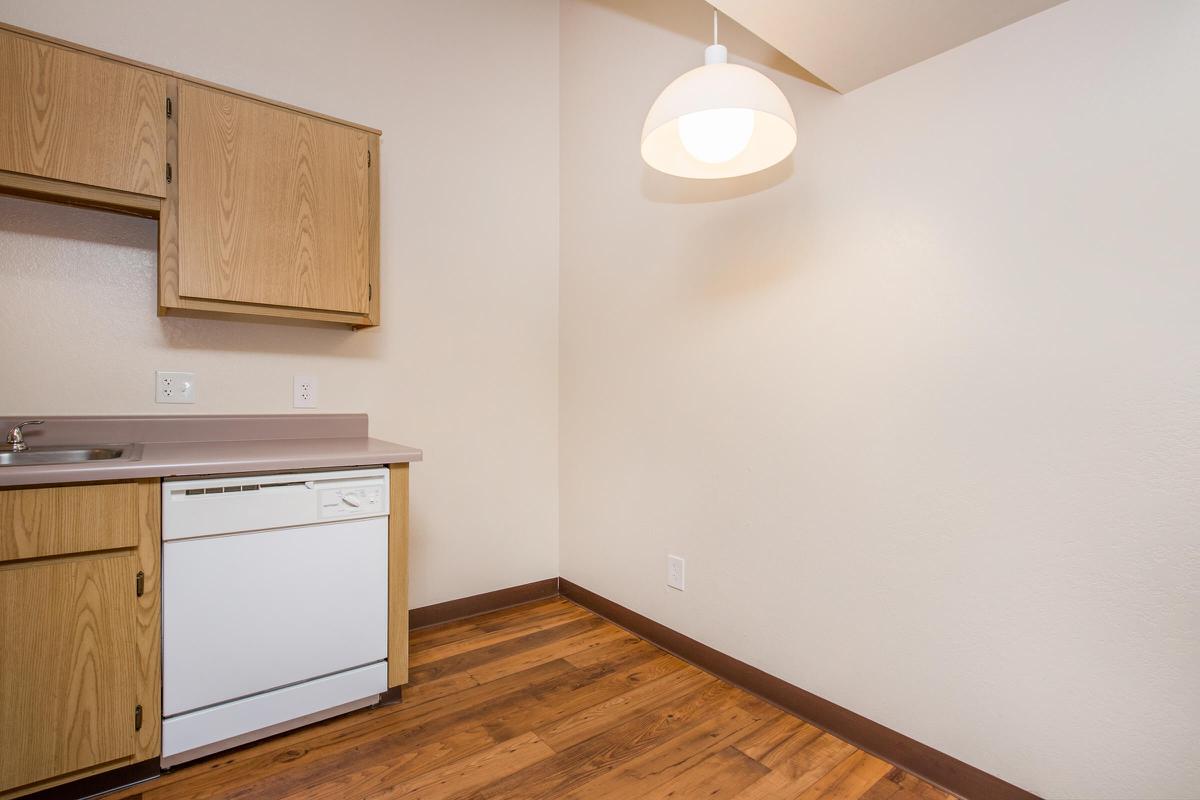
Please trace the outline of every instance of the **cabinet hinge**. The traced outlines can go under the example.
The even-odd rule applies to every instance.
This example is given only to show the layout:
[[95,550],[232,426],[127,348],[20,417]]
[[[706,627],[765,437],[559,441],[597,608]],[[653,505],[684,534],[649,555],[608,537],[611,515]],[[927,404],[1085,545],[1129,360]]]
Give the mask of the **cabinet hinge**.
[[168,97],[166,99],[166,118],[171,120],[173,113],[172,98]]
[[136,576],[136,597],[142,597],[144,593],[144,588],[145,576],[144,571],[139,571]]
[[143,707],[139,704],[135,706],[134,715],[134,721],[135,731],[140,731],[143,721]]
[[166,181],[169,185],[172,181],[172,167],[169,161],[166,165]]

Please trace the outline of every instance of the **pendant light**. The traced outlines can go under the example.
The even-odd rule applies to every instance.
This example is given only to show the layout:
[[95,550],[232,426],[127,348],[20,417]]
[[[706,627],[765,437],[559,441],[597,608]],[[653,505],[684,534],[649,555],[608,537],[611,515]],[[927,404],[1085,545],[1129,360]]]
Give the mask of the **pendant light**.
[[641,154],[646,163],[657,170],[680,177],[706,179],[728,178],[757,172],[780,162],[791,154],[796,144],[795,120],[790,105],[780,89],[765,75],[749,67],[727,63],[727,48],[717,43],[717,13],[714,9],[713,24],[713,44],[705,49],[705,64],[683,74],[666,87],[651,107],[642,131]]

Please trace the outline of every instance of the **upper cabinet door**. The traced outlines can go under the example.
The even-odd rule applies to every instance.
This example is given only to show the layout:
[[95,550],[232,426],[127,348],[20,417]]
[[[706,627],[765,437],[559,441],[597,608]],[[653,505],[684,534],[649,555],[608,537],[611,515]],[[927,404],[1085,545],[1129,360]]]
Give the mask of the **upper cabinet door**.
[[371,240],[372,231],[369,168],[370,135],[362,130],[183,80],[179,88],[179,293],[181,297],[294,308],[367,314],[370,308]]
[[166,77],[160,73],[0,30],[0,170],[160,197],[166,196]]

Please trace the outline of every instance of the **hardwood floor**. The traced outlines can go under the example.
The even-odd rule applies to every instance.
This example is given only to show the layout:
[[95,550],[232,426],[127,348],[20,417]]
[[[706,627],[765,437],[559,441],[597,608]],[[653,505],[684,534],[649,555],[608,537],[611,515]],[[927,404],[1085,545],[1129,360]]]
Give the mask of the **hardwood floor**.
[[151,782],[107,796],[105,800],[166,800],[306,798],[336,800],[403,798],[472,800],[725,798],[787,800],[948,800],[946,793],[666,653],[562,598],[554,598],[413,632],[411,642],[411,681],[400,704],[357,712],[179,768]]

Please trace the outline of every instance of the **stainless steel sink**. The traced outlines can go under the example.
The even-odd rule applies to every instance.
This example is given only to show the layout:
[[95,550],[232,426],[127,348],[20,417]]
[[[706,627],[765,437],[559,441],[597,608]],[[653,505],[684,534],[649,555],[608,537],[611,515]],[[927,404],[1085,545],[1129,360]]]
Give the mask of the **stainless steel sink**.
[[0,466],[11,466],[78,463],[121,458],[129,448],[129,444],[97,447],[77,446],[59,446],[31,447],[25,451],[15,452],[0,451]]

